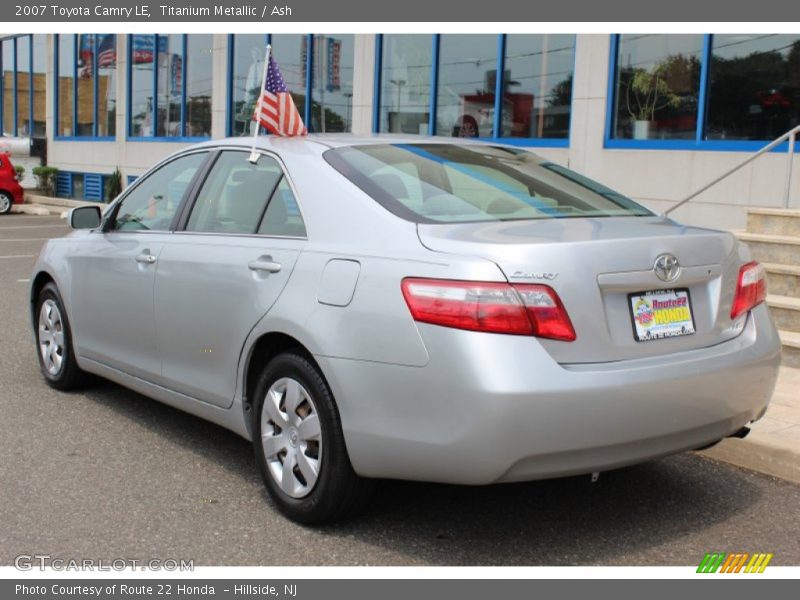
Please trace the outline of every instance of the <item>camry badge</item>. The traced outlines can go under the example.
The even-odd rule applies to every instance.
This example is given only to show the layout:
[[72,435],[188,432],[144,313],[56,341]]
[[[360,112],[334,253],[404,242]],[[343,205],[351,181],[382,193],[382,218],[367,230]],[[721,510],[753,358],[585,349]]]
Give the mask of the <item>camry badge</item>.
[[518,279],[535,279],[554,280],[558,275],[558,273],[548,272],[533,272],[515,271],[511,276],[511,278]]
[[664,282],[671,282],[678,278],[681,272],[681,267],[676,256],[669,254],[661,254],[655,260],[653,269],[657,277]]

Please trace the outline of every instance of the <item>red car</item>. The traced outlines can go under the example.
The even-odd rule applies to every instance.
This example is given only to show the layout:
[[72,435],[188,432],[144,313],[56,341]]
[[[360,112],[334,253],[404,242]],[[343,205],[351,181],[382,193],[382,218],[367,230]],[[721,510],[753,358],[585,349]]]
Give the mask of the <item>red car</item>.
[[16,172],[10,159],[10,155],[6,153],[0,153],[0,215],[9,213],[13,204],[21,204],[24,200],[24,195],[23,190],[18,181]]

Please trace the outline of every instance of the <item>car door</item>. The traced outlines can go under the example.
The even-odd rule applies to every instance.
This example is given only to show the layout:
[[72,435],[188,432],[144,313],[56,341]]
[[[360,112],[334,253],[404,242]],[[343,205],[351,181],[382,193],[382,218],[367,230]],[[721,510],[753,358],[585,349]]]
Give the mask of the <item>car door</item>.
[[80,356],[94,360],[152,382],[158,382],[161,374],[161,365],[156,346],[153,293],[158,258],[174,224],[180,207],[193,179],[208,156],[208,152],[197,152],[173,159],[140,179],[115,208],[104,228],[88,235],[78,244],[70,259],[74,282],[72,286],[72,318],[77,350]]
[[165,244],[160,256],[155,281],[155,317],[164,386],[217,406],[230,407],[235,391],[238,360],[247,335],[275,302],[286,284],[299,254],[305,244],[305,228],[294,193],[281,165],[275,157],[263,153],[255,165],[249,162],[247,152],[232,149],[219,152],[199,191],[182,228]]

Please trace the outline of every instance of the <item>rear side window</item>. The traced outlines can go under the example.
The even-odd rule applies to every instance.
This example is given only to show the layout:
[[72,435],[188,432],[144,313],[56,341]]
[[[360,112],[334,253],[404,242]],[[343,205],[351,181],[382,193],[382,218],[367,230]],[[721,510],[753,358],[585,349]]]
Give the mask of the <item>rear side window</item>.
[[335,148],[324,153],[327,162],[391,212],[413,222],[426,223],[481,222],[577,217],[652,216],[652,212],[631,200],[591,180],[525,151],[503,147],[484,145],[430,144],[383,144]]
[[257,231],[269,200],[283,177],[283,172],[277,161],[270,157],[262,155],[255,165],[249,162],[247,153],[238,151],[225,151],[220,154],[198,194],[186,227],[186,231],[251,234]]
[[306,237],[306,229],[295,197],[285,177],[283,177],[277,187],[271,199],[258,231],[259,234],[292,237]]
[[200,167],[207,157],[207,153],[201,152],[176,158],[143,178],[130,193],[125,196],[118,208],[112,229],[118,231],[168,231],[185,192]]

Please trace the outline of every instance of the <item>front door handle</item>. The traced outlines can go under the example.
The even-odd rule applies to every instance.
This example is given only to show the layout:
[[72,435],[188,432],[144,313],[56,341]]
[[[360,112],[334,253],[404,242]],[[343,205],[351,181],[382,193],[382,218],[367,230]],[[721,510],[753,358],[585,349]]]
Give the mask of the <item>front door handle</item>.
[[271,256],[262,256],[255,260],[248,263],[248,268],[253,271],[261,272],[276,273],[280,271],[282,267],[281,264],[273,261]]
[[150,265],[156,263],[156,257],[150,254],[148,250],[144,250],[141,254],[137,255],[135,259],[137,263]]

